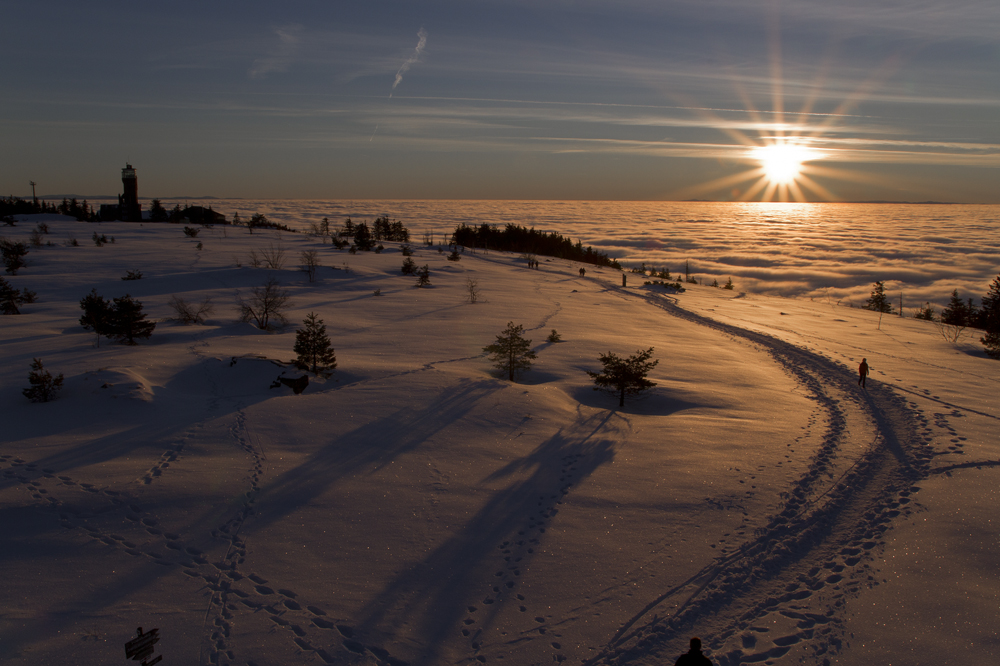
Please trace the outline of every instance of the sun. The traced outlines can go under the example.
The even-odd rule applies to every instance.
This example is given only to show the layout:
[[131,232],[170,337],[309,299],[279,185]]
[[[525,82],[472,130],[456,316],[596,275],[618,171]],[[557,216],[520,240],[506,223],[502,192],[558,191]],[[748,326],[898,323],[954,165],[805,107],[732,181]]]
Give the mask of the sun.
[[778,185],[790,185],[801,177],[804,163],[819,157],[814,152],[803,146],[791,143],[777,143],[774,144],[756,147],[753,152],[753,157],[760,162],[765,177],[770,183]]

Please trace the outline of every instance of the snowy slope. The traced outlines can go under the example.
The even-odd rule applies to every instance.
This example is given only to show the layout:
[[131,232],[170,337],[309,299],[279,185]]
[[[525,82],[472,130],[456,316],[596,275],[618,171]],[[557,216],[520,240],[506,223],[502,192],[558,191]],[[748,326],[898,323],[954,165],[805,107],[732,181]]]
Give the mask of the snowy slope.
[[[338,251],[307,235],[212,228],[190,240],[175,225],[49,223],[54,245],[30,250],[28,267],[8,281],[40,294],[21,316],[0,317],[3,432],[0,442],[0,510],[3,514],[0,655],[5,663],[111,663],[138,626],[161,628],[164,663],[582,663],[660,663],[675,658],[696,631],[717,663],[950,663],[996,659],[996,526],[990,515],[997,451],[995,366],[968,340],[952,346],[927,322],[888,319],[860,310],[697,287],[675,296],[618,274],[551,259],[532,271],[516,255],[467,253],[459,263],[416,243],[415,262],[430,265],[432,287],[420,289],[398,271],[403,258],[393,243],[381,254]],[[79,326],[79,301],[93,287],[107,298],[131,293],[159,323],[151,339],[131,348],[100,341]],[[329,380],[313,378],[303,395],[268,387],[280,373],[291,378],[295,326],[312,310],[324,320],[337,352],[338,369]],[[593,390],[588,376],[601,352],[629,353],[654,346],[656,388],[618,410],[616,399]],[[290,326],[274,334],[235,321],[234,298],[270,276],[290,291]],[[539,358],[514,385],[494,375],[482,351],[510,320],[523,325]],[[32,405],[20,395],[33,356],[67,380],[58,401]],[[171,295],[216,305],[205,326],[183,326],[167,321]],[[281,271],[249,267],[250,250],[281,245],[287,258]],[[298,253],[318,250],[323,266],[314,284],[298,268]],[[875,370],[866,392],[856,386],[854,368],[864,355]],[[466,297],[468,279],[477,279],[484,298],[473,305]],[[117,241],[99,248],[87,240],[95,229]],[[128,269],[144,272],[142,281],[120,281]],[[5,235],[27,239],[28,222]],[[544,341],[555,328],[564,342]],[[81,246],[61,245],[72,234]]]

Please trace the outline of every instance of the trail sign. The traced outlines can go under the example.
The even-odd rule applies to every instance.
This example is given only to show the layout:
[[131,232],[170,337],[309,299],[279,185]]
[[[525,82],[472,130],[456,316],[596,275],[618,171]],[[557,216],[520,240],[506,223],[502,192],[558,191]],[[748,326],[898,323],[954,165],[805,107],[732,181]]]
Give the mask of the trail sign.
[[137,636],[125,643],[126,658],[141,662],[141,666],[151,666],[163,660],[160,654],[150,661],[146,660],[154,653],[154,646],[160,639],[157,627],[143,634],[142,627],[137,627]]

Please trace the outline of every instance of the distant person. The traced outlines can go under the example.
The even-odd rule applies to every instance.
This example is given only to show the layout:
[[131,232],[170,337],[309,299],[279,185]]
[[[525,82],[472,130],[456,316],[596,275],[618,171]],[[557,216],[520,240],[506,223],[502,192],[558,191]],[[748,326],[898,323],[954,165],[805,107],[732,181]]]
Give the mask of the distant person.
[[675,666],[712,666],[712,662],[701,653],[701,639],[693,636],[690,640],[690,648],[688,652],[680,656],[675,663]]
[[579,273],[580,277],[584,277],[586,273],[586,271],[584,268],[580,268],[579,271]]
[[858,368],[859,376],[858,384],[865,388],[866,385],[866,378],[869,373],[869,365],[864,357]]

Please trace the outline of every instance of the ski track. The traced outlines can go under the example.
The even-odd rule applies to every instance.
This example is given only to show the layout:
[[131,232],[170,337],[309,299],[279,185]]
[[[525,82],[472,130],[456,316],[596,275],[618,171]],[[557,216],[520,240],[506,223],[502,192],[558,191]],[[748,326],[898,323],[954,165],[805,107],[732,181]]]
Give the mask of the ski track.
[[[782,495],[782,503],[751,540],[742,544],[734,553],[718,558],[689,579],[653,599],[642,611],[625,623],[588,665],[667,662],[686,650],[686,638],[694,633],[709,636],[705,644],[717,665],[726,666],[775,660],[789,654],[810,663],[829,664],[829,656],[840,651],[846,643],[839,615],[849,597],[874,579],[869,573],[872,554],[883,544],[882,537],[894,519],[911,511],[911,496],[930,472],[932,430],[915,403],[908,404],[886,385],[875,382],[866,390],[859,388],[852,373],[833,361],[773,337],[719,322],[685,310],[661,297],[646,296],[645,300],[675,316],[712,329],[770,354],[808,393],[822,411],[826,423],[821,445],[811,458],[808,470]],[[875,431],[874,441],[859,443],[849,424],[866,421]],[[935,426],[950,428],[937,413]],[[956,438],[952,450],[960,449],[961,442]]]
[[[920,479],[966,467],[1000,466],[1000,461],[979,461],[931,468],[933,428],[946,430],[951,438],[948,453],[961,454],[964,440],[949,420],[964,416],[958,409],[933,414],[933,424],[913,402],[907,403],[884,384],[874,382],[865,393],[856,387],[854,377],[838,363],[776,338],[699,316],[652,294],[644,299],[674,316],[705,326],[769,353],[817,403],[819,414],[811,417],[800,440],[822,427],[821,442],[805,474],[783,494],[783,503],[751,539],[653,600],[625,623],[587,665],[668,662],[685,649],[687,637],[694,631],[709,637],[705,643],[718,666],[733,666],[781,658],[791,652],[817,663],[829,663],[828,656],[841,650],[845,642],[839,614],[850,595],[871,582],[870,561],[894,519],[912,510],[908,505]],[[326,665],[362,659],[380,666],[407,666],[379,645],[366,643],[350,619],[331,617],[319,602],[245,568],[248,544],[241,531],[254,512],[267,457],[242,408],[237,408],[230,441],[247,454],[249,486],[235,512],[210,532],[222,557],[214,561],[193,543],[199,538],[161,530],[159,517],[141,507],[140,491],[183,462],[184,434],[129,488],[117,490],[84,482],[11,454],[0,454],[0,488],[16,482],[25,485],[36,505],[55,515],[64,529],[81,531],[107,546],[167,568],[177,568],[195,584],[212,592],[205,615],[200,664],[255,664],[251,655],[241,654],[231,634],[238,615],[265,613],[289,647],[289,659],[313,655]],[[566,496],[600,461],[587,462],[587,451],[566,447],[547,456],[544,482],[533,480],[535,506],[482,562],[493,574],[482,581],[479,601],[465,605],[456,631],[469,643],[464,663],[487,662],[485,653],[505,646],[480,644],[482,630],[498,613],[502,603],[516,604],[526,624],[511,644],[542,638],[550,642],[552,662],[568,660],[559,642],[561,618],[530,612],[530,603],[518,589],[519,578]],[[867,421],[876,433],[875,439],[851,450],[850,422]],[[99,528],[92,521],[120,515],[134,526],[123,535]],[[783,636],[767,636],[764,618],[784,617],[786,630]],[[420,372],[462,358],[439,361],[401,374]],[[610,289],[632,299],[635,295],[613,285]],[[827,610],[816,614],[817,597]]]

